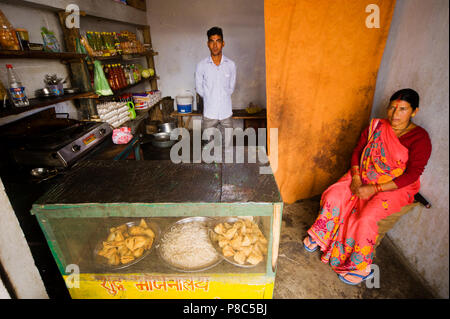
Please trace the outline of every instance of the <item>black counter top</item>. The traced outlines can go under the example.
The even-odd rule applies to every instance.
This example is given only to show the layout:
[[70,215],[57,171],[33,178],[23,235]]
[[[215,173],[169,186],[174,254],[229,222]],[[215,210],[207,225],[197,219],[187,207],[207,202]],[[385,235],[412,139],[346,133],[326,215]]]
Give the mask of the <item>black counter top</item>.
[[260,164],[222,164],[218,163],[208,164],[204,163],[194,164],[182,163],[176,164],[168,160],[134,161],[86,160],[81,163],[66,173],[63,179],[38,200],[35,204],[104,203],[153,203],[188,202],[282,202],[273,174],[259,174]]

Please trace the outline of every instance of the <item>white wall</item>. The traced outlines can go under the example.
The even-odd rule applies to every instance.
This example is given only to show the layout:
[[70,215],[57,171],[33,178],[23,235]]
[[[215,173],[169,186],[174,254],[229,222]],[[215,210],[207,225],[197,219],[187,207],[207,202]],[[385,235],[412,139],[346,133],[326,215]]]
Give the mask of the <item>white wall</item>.
[[225,45],[223,54],[233,60],[237,67],[237,78],[235,91],[232,96],[233,108],[240,109],[247,107],[250,101],[266,107],[265,80],[264,4],[263,0],[242,1],[238,0],[187,0],[183,1],[175,0],[147,0],[148,23],[150,24],[153,48],[160,53],[155,57],[156,72],[160,77],[158,84],[163,96],[170,96],[174,97],[187,89],[191,89],[195,87],[194,75],[196,64],[202,59],[210,55],[207,45],[206,31],[211,27],[218,26],[223,29]]
[[[24,235],[4,189],[4,186],[0,178],[0,263],[7,274],[9,280],[16,297],[20,299],[48,299],[47,293],[40,275],[34,263],[34,261]],[[7,298],[3,282],[0,281],[0,298]]]
[[449,0],[397,0],[391,27],[382,62],[379,71],[373,106],[372,117],[384,116],[385,107],[391,95],[397,90],[403,88],[414,88],[421,96],[420,111],[414,122],[427,130],[431,137],[433,149],[432,154],[421,180],[422,184],[420,193],[432,203],[432,209],[427,210],[421,206],[402,218],[388,234],[410,263],[426,281],[439,297],[449,298],[449,89]]

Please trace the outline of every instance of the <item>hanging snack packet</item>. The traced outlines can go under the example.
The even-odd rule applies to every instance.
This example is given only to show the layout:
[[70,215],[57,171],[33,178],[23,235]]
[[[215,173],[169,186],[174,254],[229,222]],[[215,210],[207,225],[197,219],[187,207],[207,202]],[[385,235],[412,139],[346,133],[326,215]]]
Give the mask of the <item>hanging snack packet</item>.
[[56,37],[53,32],[50,31],[44,27],[42,27],[41,30],[41,34],[43,39],[44,45],[44,51],[49,52],[61,52],[60,46],[58,41]]
[[106,95],[113,95],[113,93],[110,87],[103,71],[102,65],[101,65],[100,61],[96,60],[94,62],[94,87],[97,94],[105,96]]

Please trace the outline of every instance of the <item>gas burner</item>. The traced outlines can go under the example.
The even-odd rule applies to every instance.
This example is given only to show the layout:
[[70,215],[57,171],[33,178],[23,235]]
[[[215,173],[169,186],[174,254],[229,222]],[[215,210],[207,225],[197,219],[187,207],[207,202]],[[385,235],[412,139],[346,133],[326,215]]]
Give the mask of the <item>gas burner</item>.
[[17,135],[8,137],[16,146],[12,152],[12,156],[17,163],[24,165],[36,167],[68,167],[74,163],[94,148],[104,140],[112,133],[112,129],[108,123],[96,122],[87,122],[71,120],[63,120],[55,119],[51,121],[29,123],[21,128]]

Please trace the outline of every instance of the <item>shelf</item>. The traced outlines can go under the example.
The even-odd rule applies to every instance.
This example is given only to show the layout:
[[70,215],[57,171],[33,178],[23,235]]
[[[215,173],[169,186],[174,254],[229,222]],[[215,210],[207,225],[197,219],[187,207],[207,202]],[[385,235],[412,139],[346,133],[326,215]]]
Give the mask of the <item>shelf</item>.
[[110,56],[93,57],[93,59],[101,61],[105,61],[116,60],[126,61],[143,57],[152,56],[158,55],[158,52],[152,51],[148,51],[143,53],[138,54],[134,54]]
[[95,92],[87,92],[83,93],[65,94],[60,96],[41,98],[35,98],[29,99],[30,105],[26,107],[22,107],[18,108],[14,107],[4,111],[0,111],[0,117],[4,117],[18,114],[45,107],[51,105],[63,102],[70,100],[85,98],[91,98],[95,96]]
[[66,60],[83,59],[88,55],[79,53],[65,52],[56,52],[34,51],[22,51],[4,50],[0,50],[0,58],[5,59],[27,58],[28,59],[45,59]]
[[120,89],[112,92],[114,93],[113,95],[101,96],[97,95],[94,97],[87,97],[90,98],[98,98],[102,99],[114,97],[123,93],[127,90],[138,85],[147,81],[150,81],[154,79],[158,79],[158,76],[155,75],[155,76],[144,79],[134,84],[128,86],[122,89]]

